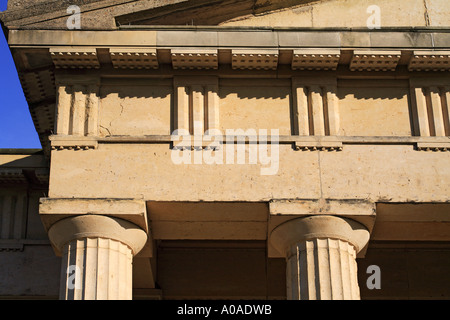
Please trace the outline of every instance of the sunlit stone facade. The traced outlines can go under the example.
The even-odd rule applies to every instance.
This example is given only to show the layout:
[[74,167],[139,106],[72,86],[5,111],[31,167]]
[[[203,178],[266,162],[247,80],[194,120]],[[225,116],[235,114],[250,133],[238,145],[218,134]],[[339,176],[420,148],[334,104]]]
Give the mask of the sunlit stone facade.
[[225,1],[219,2],[178,0],[156,1],[93,0],[75,1],[69,9],[64,1],[9,0],[8,10],[0,16],[43,150],[1,150],[0,155],[0,298],[101,299],[355,299],[450,298],[450,117],[450,3],[446,0],[419,0]]

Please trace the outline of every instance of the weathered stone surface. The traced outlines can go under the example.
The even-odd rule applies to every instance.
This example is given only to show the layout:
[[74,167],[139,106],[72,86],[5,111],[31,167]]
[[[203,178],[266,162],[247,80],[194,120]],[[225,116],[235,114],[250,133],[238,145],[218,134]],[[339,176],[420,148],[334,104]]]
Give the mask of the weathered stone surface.
[[[81,30],[67,30],[67,2],[10,1],[8,12],[0,14],[36,127],[44,147],[44,154],[19,154],[4,150],[0,160],[0,253],[8,265],[0,267],[7,271],[28,261],[42,269],[48,254],[51,242],[58,254],[64,253],[61,298],[75,298],[69,291],[67,267],[79,265],[84,285],[76,298],[132,298],[155,298],[230,298],[247,299],[286,298],[358,299],[360,286],[362,297],[408,297],[448,295],[442,284],[425,284],[411,278],[419,276],[412,269],[422,264],[417,254],[408,267],[398,261],[389,263],[389,250],[371,256],[371,245],[418,250],[433,261],[446,261],[449,239],[450,81],[446,69],[437,67],[448,62],[448,2],[437,0],[411,0],[409,10],[404,13],[404,1],[277,1],[173,1],[127,0],[73,1],[81,7]],[[43,281],[13,276],[0,279],[0,295],[57,297],[57,276],[43,272]],[[365,269],[356,270],[362,257],[379,257],[384,279],[398,278],[398,283],[381,285],[392,292],[372,295],[365,290]],[[367,25],[374,4],[380,8],[381,29],[372,29]],[[442,276],[445,264],[436,263],[429,281]],[[420,71],[424,61],[439,54],[429,70]],[[124,276],[123,287],[104,278]],[[409,274],[399,277],[396,265]],[[185,163],[176,157],[188,151]],[[440,254],[429,255],[424,248],[431,248]],[[131,254],[138,260],[131,271]],[[51,271],[60,261],[50,261]],[[104,270],[108,263],[117,270]],[[13,290],[10,280],[19,283]],[[112,293],[104,288],[110,282]]]
[[[118,25],[140,24],[140,25],[204,25],[247,26],[295,27],[367,27],[367,22],[375,12],[370,9],[374,2],[353,0],[342,2],[326,0],[319,1],[303,0],[281,1],[276,0],[266,1],[240,1],[230,0],[222,2],[220,8],[215,8],[216,3],[208,1],[169,0],[160,1],[97,0],[76,0],[69,4],[59,1],[10,1],[7,12],[1,15],[1,19],[9,26],[26,26],[26,28],[43,28],[66,29],[66,22],[70,15],[66,10],[69,5],[78,5],[82,13],[82,23],[83,29],[114,29]],[[448,26],[450,22],[448,18],[448,7],[444,0],[410,0],[410,10],[404,12],[402,1],[377,0],[376,4],[380,11],[380,22],[382,27],[413,26]],[[329,12],[335,13],[331,18]]]
[[270,241],[277,250],[285,254],[286,262],[286,275],[287,299],[292,300],[359,300],[360,296],[357,278],[357,271],[356,256],[366,245],[370,236],[369,231],[362,225],[352,220],[325,215],[318,215],[288,221],[275,228],[270,235]]
[[89,237],[70,241],[64,248],[61,266],[61,279],[60,300],[132,300],[132,254],[131,249],[124,244],[116,240],[101,238],[93,238]]

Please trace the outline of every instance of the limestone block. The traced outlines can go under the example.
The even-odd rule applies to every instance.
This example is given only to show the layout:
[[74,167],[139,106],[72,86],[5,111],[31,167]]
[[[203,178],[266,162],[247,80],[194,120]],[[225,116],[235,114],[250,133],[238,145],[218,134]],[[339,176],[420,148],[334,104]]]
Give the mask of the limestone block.
[[217,45],[220,47],[233,47],[238,48],[242,47],[263,48],[267,48],[274,47],[278,46],[278,35],[271,31],[262,30],[264,31],[241,32],[243,31],[224,31],[218,32]]
[[255,130],[253,134],[257,134],[259,129],[267,129],[269,135],[271,129],[278,129],[280,135],[291,134],[290,113],[290,95],[292,90],[290,81],[279,79],[275,80],[265,79],[253,79],[251,80],[244,79],[240,80],[228,81],[221,80],[221,84],[219,93],[220,101],[220,129],[224,135],[227,129]]
[[433,33],[433,37],[434,43],[436,48],[446,48],[450,47],[450,34],[446,33]]
[[339,134],[345,136],[410,136],[412,132],[409,105],[409,89],[407,83],[394,82],[394,81],[381,80],[374,82],[362,80],[349,81],[340,81],[337,96],[339,100],[340,120],[340,129]]
[[156,44],[160,47],[191,47],[196,46],[201,47],[205,46],[208,47],[213,46],[217,46],[218,42],[218,32],[214,31],[210,31],[202,32],[200,37],[199,32],[193,31],[180,32],[179,30],[174,31],[172,30],[168,30],[164,32],[155,32]]
[[165,81],[158,79],[146,79],[142,81],[129,79],[126,84],[117,81],[105,82],[99,91],[99,115],[98,124],[100,137],[111,136],[137,136],[160,135],[167,135],[171,133],[171,113],[172,101],[174,94],[173,82],[169,80]]
[[325,32],[312,31],[304,32],[299,31],[297,32],[289,32],[279,31],[279,45],[282,47],[310,48],[340,48],[341,42],[340,33],[335,31]]
[[351,49],[358,48],[370,48],[371,46],[370,32],[361,32],[345,31],[347,30],[340,32],[339,37],[340,35],[340,44],[341,48],[347,48]]
[[404,26],[426,26],[425,17],[425,8],[422,0],[408,0],[408,10],[405,10],[405,1],[401,0],[379,0],[375,1],[367,0],[349,0],[347,1],[321,1],[312,5],[312,27],[346,27],[350,28],[354,27],[367,28],[367,21],[374,14],[374,10],[369,10],[370,5],[376,5],[380,10],[381,27]]
[[[164,201],[222,201],[259,201],[275,197],[285,198],[293,196],[305,198],[317,198],[319,189],[317,154],[292,152],[292,146],[280,144],[279,148],[281,163],[285,163],[276,175],[268,176],[261,176],[261,169],[271,165],[255,164],[226,165],[228,164],[204,165],[174,164],[171,160],[171,151],[168,144],[103,144],[100,149],[83,152],[65,150],[54,153],[51,176],[57,178],[51,181],[49,197],[71,197],[94,198],[98,196],[116,198],[132,198],[138,194],[143,195],[143,199]],[[306,184],[308,188],[299,189],[298,184]],[[126,182],[127,188],[116,188]],[[233,146],[232,153],[237,154],[237,147]],[[70,176],[71,184],[65,183]],[[280,183],[285,188],[276,188]],[[173,177],[177,177],[175,185]],[[236,195],[236,189],[241,191]],[[297,165],[285,165],[294,163]]]
[[429,48],[433,47],[432,33],[403,32],[393,31],[389,31],[384,33],[378,32],[371,32],[370,35],[371,46],[374,48]]
[[326,152],[320,153],[322,187],[324,197],[331,198],[350,198],[357,194],[359,199],[378,199],[374,201],[411,202],[448,202],[448,194],[446,186],[448,184],[449,174],[446,164],[449,160],[450,153],[446,152],[417,152],[412,145],[367,145],[363,146],[351,145],[346,145],[343,152],[331,153]]
[[443,0],[426,0],[427,15],[431,26],[439,26],[446,27],[450,26],[450,8],[447,1]]
[[319,1],[305,5],[301,5],[274,11],[268,12],[262,15],[250,14],[229,20],[222,23],[222,25],[231,26],[249,26],[294,27],[306,27],[327,28],[328,27],[367,28],[367,21],[374,13],[367,9],[372,5],[376,5],[380,8],[381,18],[381,27],[404,26],[426,26],[427,22],[425,18],[428,14],[431,26],[444,26],[448,25],[448,19],[446,20],[448,10],[446,6],[445,0],[427,0],[426,4],[420,0],[409,0],[408,5],[409,10],[405,12],[404,7],[404,2],[401,0],[379,0],[375,2],[367,0],[348,0],[346,1]]

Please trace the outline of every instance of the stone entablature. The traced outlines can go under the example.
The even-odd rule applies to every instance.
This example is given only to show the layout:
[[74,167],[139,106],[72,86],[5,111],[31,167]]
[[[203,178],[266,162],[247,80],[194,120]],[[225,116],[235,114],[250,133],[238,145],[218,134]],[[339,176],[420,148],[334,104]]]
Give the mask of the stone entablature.
[[[291,79],[291,128],[288,135],[280,140],[292,144],[295,150],[341,151],[345,143],[351,143],[342,133],[342,113],[340,109],[339,84],[342,79],[396,79],[400,76],[410,80],[410,93],[413,98],[412,119],[414,130],[409,138],[404,135],[389,142],[414,144],[417,150],[445,151],[449,148],[448,141],[436,138],[448,136],[448,95],[450,85],[445,77],[449,59],[449,43],[448,34],[439,30],[415,30],[414,35],[408,30],[389,29],[370,32],[360,30],[332,29],[312,30],[205,28],[192,30],[188,28],[158,29],[129,28],[113,31],[65,31],[11,30],[9,43],[15,52],[18,65],[25,65],[24,70],[19,70],[35,123],[46,151],[67,149],[88,150],[105,141],[117,139],[112,133],[105,137],[98,130],[102,120],[99,111],[102,98],[100,92],[105,79],[123,76],[133,79],[148,77],[170,79],[174,97],[174,129],[185,129],[194,135],[209,129],[224,129],[220,114],[222,80],[229,78],[253,79],[255,71],[262,78]],[[157,134],[153,137],[129,137],[122,141],[133,139],[162,142],[171,140]],[[438,78],[433,85],[415,85],[431,77]],[[189,73],[195,70],[199,74],[194,82]],[[88,79],[83,70],[91,70]],[[379,138],[380,143],[386,143],[386,138]],[[47,137],[53,134],[50,145]]]
[[[41,11],[34,17],[12,10],[20,1],[10,0],[10,12],[0,15],[10,32],[9,40],[37,129],[51,162],[49,176],[47,167],[20,169],[27,158],[7,157],[0,164],[0,184],[16,188],[0,190],[0,251],[21,251],[35,234],[29,231],[24,203],[32,203],[57,256],[62,256],[60,299],[131,299],[133,288],[155,290],[159,297],[178,296],[183,290],[202,299],[200,284],[189,285],[188,275],[180,281],[180,274],[201,260],[200,281],[212,270],[214,278],[229,282],[222,270],[228,269],[234,276],[243,270],[253,273],[263,269],[259,279],[238,279],[239,285],[230,282],[233,291],[260,284],[267,299],[273,261],[287,260],[274,274],[277,282],[285,276],[287,299],[360,299],[356,259],[365,257],[370,241],[446,242],[450,241],[447,188],[449,153],[415,151],[450,151],[450,82],[448,78],[450,45],[448,30],[428,28],[385,28],[378,30],[346,28],[315,29],[258,27],[136,27],[132,24],[170,21],[178,25],[195,12],[207,23],[220,23],[220,11],[208,13],[212,2],[186,1],[180,6],[188,11],[156,19],[150,9],[179,1],[136,1],[129,17],[116,10],[126,0],[108,0],[111,6],[102,8],[97,0],[82,1],[83,20],[99,8],[105,13],[95,24],[104,31],[66,31],[65,14],[47,4],[49,12]],[[237,16],[248,3],[268,10],[310,0],[230,1]],[[196,255],[182,259],[190,246],[216,254],[214,264]],[[243,247],[241,258],[234,254],[228,263],[223,264],[221,247],[230,248],[236,245]],[[209,145],[210,130],[231,135],[217,145]],[[270,143],[271,158],[267,167],[268,136],[259,132],[277,131]],[[179,150],[189,150],[187,162],[173,160]],[[170,246],[179,247],[178,255],[168,259],[164,252]],[[28,184],[43,191],[28,201]],[[70,269],[78,270],[74,290]],[[378,0],[378,4],[394,3],[398,8],[400,1]],[[214,152],[217,163],[203,161]],[[187,143],[181,146],[174,143],[187,135]],[[260,258],[250,258],[257,247]],[[317,4],[344,3],[324,0]],[[425,17],[419,9],[413,15]],[[257,164],[255,149],[260,153]]]

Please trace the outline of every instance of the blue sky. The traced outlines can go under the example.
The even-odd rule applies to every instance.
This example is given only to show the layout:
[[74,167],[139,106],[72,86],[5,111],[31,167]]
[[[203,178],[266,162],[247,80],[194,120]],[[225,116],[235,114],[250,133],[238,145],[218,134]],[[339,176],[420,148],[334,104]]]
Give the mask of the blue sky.
[[[28,105],[24,96],[13,60],[4,35],[0,29],[0,109],[0,148],[41,148],[41,146],[28,109]],[[6,10],[7,0],[0,0],[0,11]]]

